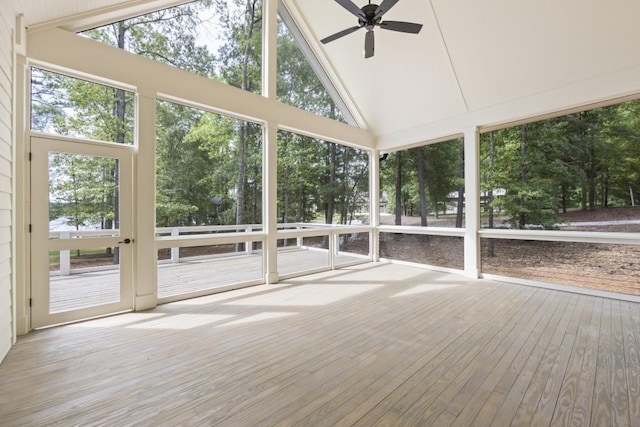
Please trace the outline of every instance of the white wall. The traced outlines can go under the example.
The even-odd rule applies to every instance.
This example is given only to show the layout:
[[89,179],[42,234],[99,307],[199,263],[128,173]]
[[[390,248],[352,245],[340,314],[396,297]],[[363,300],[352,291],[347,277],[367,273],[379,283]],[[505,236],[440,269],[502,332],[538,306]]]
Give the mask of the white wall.
[[12,35],[15,19],[9,11],[0,8],[0,361],[5,357],[13,341],[13,332],[12,275],[12,167],[13,150],[12,146],[13,76],[13,67],[14,59]]

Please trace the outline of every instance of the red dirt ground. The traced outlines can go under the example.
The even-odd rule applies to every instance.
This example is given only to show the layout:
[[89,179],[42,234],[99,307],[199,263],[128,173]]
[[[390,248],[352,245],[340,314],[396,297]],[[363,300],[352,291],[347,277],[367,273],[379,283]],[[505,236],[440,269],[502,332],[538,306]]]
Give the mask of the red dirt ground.
[[[493,239],[493,256],[489,256],[490,239],[482,239],[482,273],[583,287],[640,295],[640,246],[628,245],[511,240],[505,239]],[[381,233],[381,256],[458,269],[462,269],[463,244],[460,238],[432,236],[426,239],[422,236]],[[640,207],[599,209],[595,211],[575,211],[560,215],[566,223],[597,222],[603,223],[589,226],[567,226],[560,229],[570,231],[587,231],[640,233]],[[451,218],[441,218],[437,220],[429,218],[429,224],[450,226]],[[403,224],[419,224],[419,218],[409,217],[403,219]],[[635,224],[614,224],[610,222],[635,220]]]

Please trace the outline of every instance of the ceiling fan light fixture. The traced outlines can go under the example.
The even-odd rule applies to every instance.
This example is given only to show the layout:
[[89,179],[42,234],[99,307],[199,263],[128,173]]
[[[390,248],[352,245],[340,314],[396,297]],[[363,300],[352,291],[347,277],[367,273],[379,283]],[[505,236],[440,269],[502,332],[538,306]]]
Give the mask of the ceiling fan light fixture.
[[379,5],[370,3],[360,8],[350,0],[334,0],[340,5],[358,18],[358,26],[351,27],[331,35],[320,40],[322,45],[338,39],[354,32],[361,28],[366,28],[367,32],[365,36],[364,57],[369,58],[374,55],[374,47],[375,43],[374,36],[374,28],[378,26],[383,29],[399,32],[415,34],[419,33],[422,28],[422,24],[400,21],[382,21],[383,15],[391,9],[400,0],[385,0]]

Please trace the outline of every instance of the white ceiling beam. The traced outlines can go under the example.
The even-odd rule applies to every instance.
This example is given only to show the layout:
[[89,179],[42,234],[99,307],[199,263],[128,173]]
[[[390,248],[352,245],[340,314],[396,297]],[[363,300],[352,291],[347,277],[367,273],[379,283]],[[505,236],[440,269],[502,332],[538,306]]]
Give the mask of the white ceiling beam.
[[362,148],[374,148],[374,139],[368,131],[332,120],[219,82],[178,69],[60,29],[50,29],[28,34],[28,58],[44,66],[50,63],[50,68],[72,73],[75,69],[79,75],[90,76],[98,76],[103,80],[117,82],[126,87],[143,88],[147,91],[154,91],[164,98],[185,103],[223,114],[258,122],[275,122],[282,128],[329,141]]

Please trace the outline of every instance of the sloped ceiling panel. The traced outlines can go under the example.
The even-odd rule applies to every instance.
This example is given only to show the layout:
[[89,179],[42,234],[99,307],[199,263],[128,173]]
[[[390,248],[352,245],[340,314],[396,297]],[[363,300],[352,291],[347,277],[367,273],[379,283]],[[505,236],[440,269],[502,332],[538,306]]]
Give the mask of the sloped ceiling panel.
[[637,45],[640,39],[640,27],[636,24],[640,13],[640,1],[568,0],[564,1],[550,0],[456,0],[433,0],[435,10],[466,100],[471,111],[565,86],[572,83],[615,72],[640,64],[640,50]]
[[[319,45],[318,40],[346,28],[356,25],[358,20],[334,1],[298,0],[288,2],[298,10],[313,39],[309,43],[315,43],[326,64],[336,72],[341,86],[357,107],[365,121],[364,125],[375,134],[388,133],[464,112],[466,108],[460,92],[429,2],[422,0],[402,0],[384,17],[389,20],[417,22],[424,24],[421,34],[416,35],[393,32],[375,28],[375,57],[366,59],[363,55],[365,29],[360,30],[326,45]],[[363,0],[355,2],[360,6],[366,4]]]
[[100,9],[118,4],[126,3],[127,2],[112,0],[78,0],[56,1],[47,1],[48,5],[44,2],[40,0],[13,0],[16,10],[25,15],[27,26],[36,25],[44,22],[53,21],[67,17],[85,13],[92,10]]
[[68,19],[75,24],[75,28],[108,22],[112,19],[120,19],[124,13],[130,16],[145,13],[149,11],[169,7],[186,1],[182,0],[52,0],[7,0],[14,2],[16,13],[22,13],[25,17],[26,25],[32,28],[41,25],[65,25]]
[[[459,132],[470,126],[494,125],[628,94],[640,90],[640,86],[610,85],[608,94],[599,83],[640,65],[640,50],[636,45],[640,39],[640,27],[635,22],[640,14],[640,2],[629,0],[606,2],[599,0],[455,0],[402,0],[386,15],[385,19],[421,22],[425,25],[420,35],[393,34],[376,29],[376,56],[367,60],[362,59],[363,30],[326,45],[320,45],[317,40],[355,24],[355,19],[332,0],[283,0],[298,7],[302,16],[301,25],[309,27],[307,36],[315,40],[321,60],[338,75],[338,85],[351,98],[367,125],[385,144],[402,145],[402,135],[412,134],[406,145],[420,142],[418,135],[432,124],[449,123],[445,128]],[[517,110],[525,99],[546,99],[535,106],[528,104],[525,112]],[[360,7],[366,0],[353,0]],[[579,93],[569,88],[581,87]],[[425,135],[434,136],[428,130]]]

